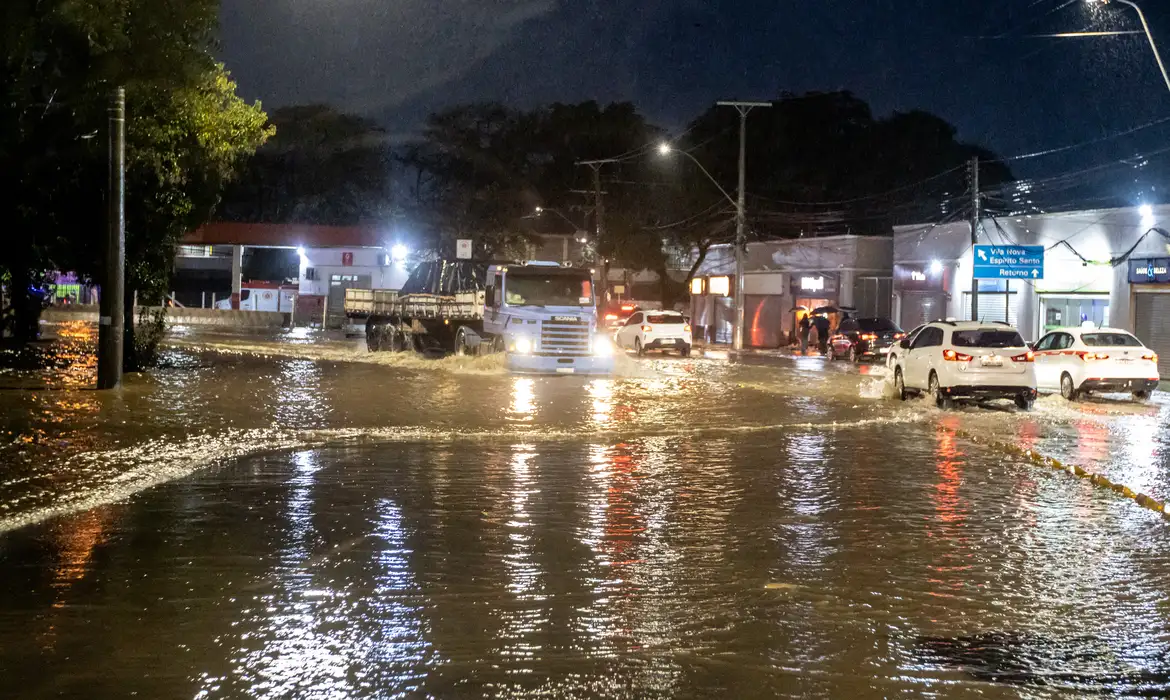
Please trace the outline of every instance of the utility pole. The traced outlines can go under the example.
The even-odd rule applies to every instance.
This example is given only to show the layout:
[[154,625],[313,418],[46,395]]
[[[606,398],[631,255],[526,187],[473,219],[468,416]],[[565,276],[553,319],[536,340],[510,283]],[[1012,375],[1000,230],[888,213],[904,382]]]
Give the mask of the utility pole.
[[109,142],[108,161],[107,222],[103,284],[101,289],[98,349],[98,390],[120,388],[123,374],[125,285],[125,89],[119,86],[113,93],[108,111]]
[[979,281],[975,276],[974,269],[976,257],[976,251],[975,247],[978,243],[978,231],[981,220],[981,207],[979,173],[980,165],[978,156],[972,156],[970,163],[970,170],[972,205],[972,210],[970,223],[971,233],[972,257],[971,306],[971,321],[979,321],[978,293]]
[[605,226],[604,222],[605,214],[603,196],[601,185],[601,167],[607,164],[618,163],[619,159],[601,159],[578,162],[578,166],[587,166],[592,168],[595,203],[595,237],[594,246],[596,251],[600,269],[600,283],[597,292],[597,306],[603,306],[608,303],[609,276],[609,260],[601,252],[605,236]]
[[736,265],[735,298],[736,314],[733,349],[741,352],[743,348],[743,330],[745,317],[744,300],[744,260],[746,251],[745,212],[746,148],[746,122],[748,113],[755,108],[771,107],[772,103],[764,102],[720,101],[716,105],[734,107],[740,114],[739,176],[736,212]]

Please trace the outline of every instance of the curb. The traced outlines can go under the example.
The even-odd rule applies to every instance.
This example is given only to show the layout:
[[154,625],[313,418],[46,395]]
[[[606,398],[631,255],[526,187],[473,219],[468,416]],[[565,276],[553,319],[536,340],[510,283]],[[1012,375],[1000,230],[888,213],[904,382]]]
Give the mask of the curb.
[[1170,520],[1170,514],[1165,503],[1143,493],[1139,493],[1122,484],[1116,483],[1101,474],[1093,473],[1077,465],[1064,463],[1054,458],[1045,456],[1034,450],[1029,450],[1010,443],[982,438],[962,428],[950,428],[954,435],[969,441],[991,447],[1005,453],[1021,457],[1034,465],[1065,472],[1075,477],[1089,481],[1096,486],[1108,489],[1146,509],[1161,514],[1164,520]]

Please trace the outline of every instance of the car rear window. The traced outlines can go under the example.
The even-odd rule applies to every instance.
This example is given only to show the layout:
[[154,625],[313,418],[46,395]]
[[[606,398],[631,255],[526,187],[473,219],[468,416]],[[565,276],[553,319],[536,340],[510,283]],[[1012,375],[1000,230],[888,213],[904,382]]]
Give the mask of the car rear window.
[[1085,345],[1091,347],[1142,347],[1142,343],[1133,336],[1125,333],[1091,333],[1082,335],[1082,339]]
[[900,332],[900,328],[890,320],[881,318],[872,318],[870,319],[859,319],[858,324],[861,330],[867,332]]
[[1024,347],[1025,343],[1019,333],[1013,330],[985,329],[954,331],[952,339],[952,344],[957,347],[996,348]]
[[647,315],[647,322],[651,324],[668,325],[680,325],[684,324],[684,318],[680,315],[671,315],[660,314],[656,315]]

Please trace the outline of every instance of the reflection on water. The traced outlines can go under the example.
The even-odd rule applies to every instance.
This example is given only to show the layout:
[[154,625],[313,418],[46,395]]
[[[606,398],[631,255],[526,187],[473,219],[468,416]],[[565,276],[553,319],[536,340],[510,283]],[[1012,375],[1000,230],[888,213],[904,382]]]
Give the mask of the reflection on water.
[[1060,402],[1028,414],[981,411],[942,412],[923,402],[884,402],[869,378],[810,357],[775,366],[655,358],[620,376],[599,379],[513,377],[481,365],[395,360],[338,363],[295,353],[349,353],[349,344],[287,335],[269,357],[172,351],[166,369],[130,380],[122,393],[0,391],[0,418],[13,443],[2,445],[0,524],[26,515],[68,511],[95,494],[117,505],[44,522],[0,537],[0,588],[12,592],[0,621],[0,688],[35,696],[139,697],[877,697],[945,696],[1018,697],[1022,688],[1163,694],[1170,629],[1170,535],[1160,522],[1086,483],[956,438],[959,429],[1045,451],[1058,447],[1156,484],[1165,478],[1166,430],[1162,405],[1104,417]]

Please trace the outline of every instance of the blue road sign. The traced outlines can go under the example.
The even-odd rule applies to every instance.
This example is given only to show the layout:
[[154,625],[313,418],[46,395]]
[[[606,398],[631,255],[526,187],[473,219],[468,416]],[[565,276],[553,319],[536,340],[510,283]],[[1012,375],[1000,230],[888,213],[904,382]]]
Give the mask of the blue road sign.
[[1044,278],[1044,246],[1016,245],[976,245],[975,249],[974,264],[974,279],[1023,279],[1038,280]]

